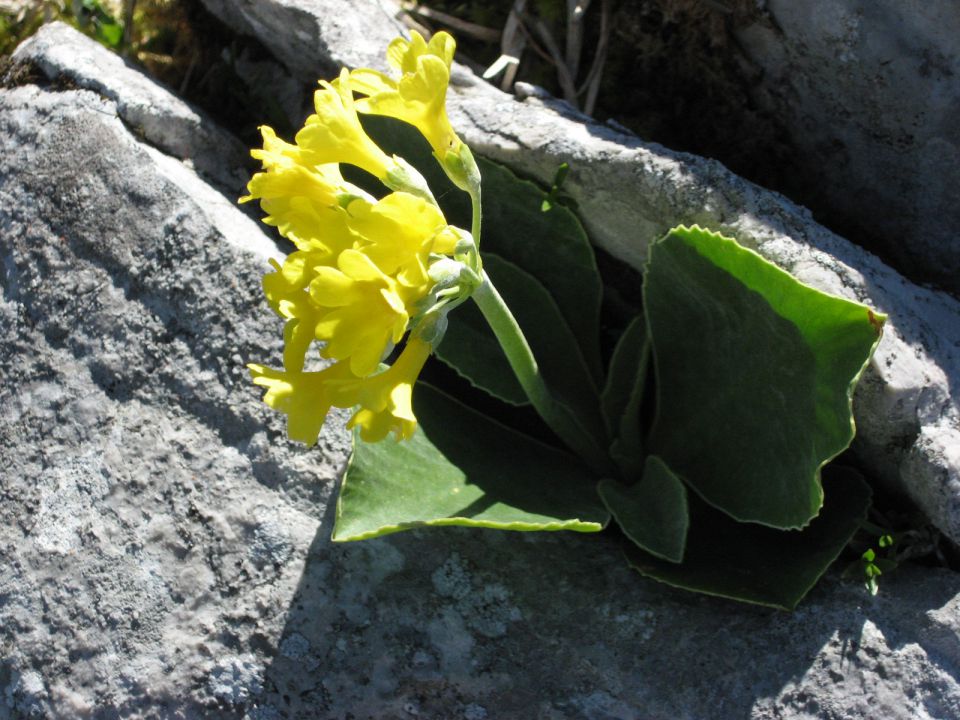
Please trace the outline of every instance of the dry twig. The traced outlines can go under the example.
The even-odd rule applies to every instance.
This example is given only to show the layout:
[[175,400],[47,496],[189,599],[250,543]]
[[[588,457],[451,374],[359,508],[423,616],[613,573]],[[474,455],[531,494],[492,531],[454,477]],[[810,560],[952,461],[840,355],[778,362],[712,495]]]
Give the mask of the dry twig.
[[407,12],[446,26],[462,34],[470,36],[486,42],[496,42],[500,40],[502,34],[498,30],[467,21],[457,17],[415,2],[404,2],[402,8]]

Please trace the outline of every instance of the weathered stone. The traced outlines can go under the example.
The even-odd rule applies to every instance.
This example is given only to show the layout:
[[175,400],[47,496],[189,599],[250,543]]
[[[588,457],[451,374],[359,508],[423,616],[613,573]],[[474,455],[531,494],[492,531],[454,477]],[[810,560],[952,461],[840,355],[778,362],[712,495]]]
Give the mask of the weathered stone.
[[751,90],[754,100],[782,122],[803,159],[799,172],[818,191],[817,203],[871,239],[900,268],[918,279],[933,280],[960,294],[960,146],[960,4],[903,0],[821,0],[799,3],[788,0],[768,0],[763,5],[770,21],[742,28],[736,33],[740,47],[762,72]]
[[28,0],[0,0],[0,13],[3,13],[16,16],[29,10],[32,3]]
[[84,90],[55,91],[28,85],[0,91],[0,627],[0,718],[48,717],[321,718],[371,717],[542,718],[724,717],[781,718],[943,718],[960,716],[960,576],[945,570],[908,567],[889,577],[876,598],[832,573],[794,614],[760,609],[676,591],[643,579],[625,567],[613,537],[436,529],[340,546],[330,544],[335,484],[349,449],[339,415],[310,450],[286,442],[281,419],[263,407],[242,366],[248,359],[280,363],[280,325],[261,301],[259,277],[277,250],[269,236],[181,161],[158,150],[119,118],[118,102]]
[[22,43],[13,54],[14,62],[31,64],[51,80],[67,81],[78,87],[88,89],[115,102],[116,111],[125,123],[143,135],[149,143],[171,156],[191,162],[196,170],[219,183],[228,191],[238,193],[247,181],[248,149],[242,146],[236,138],[220,129],[200,110],[192,106],[147,77],[124,61],[120,56],[95,43],[62,22],[53,22],[41,27],[36,34]]
[[[956,448],[960,447],[960,301],[911,283],[869,254],[814,222],[806,210],[729,172],[718,162],[670,151],[590,119],[529,86],[519,86],[517,98],[497,90],[463,67],[455,67],[450,103],[452,121],[473,149],[549,186],[561,162],[572,166],[563,188],[578,203],[579,213],[595,242],[615,256],[640,268],[645,261],[648,243],[678,223],[694,223],[727,233],[813,286],[866,303],[890,316],[884,338],[860,388],[855,402],[860,456],[879,477],[908,494],[947,535],[960,543],[960,468]],[[266,0],[254,4],[206,0],[214,12],[228,5],[243,6],[247,24],[236,26],[247,31],[293,23],[302,12],[324,17],[337,13],[338,2],[300,2]],[[293,71],[308,73],[346,55],[347,48],[370,47],[342,31],[311,50],[313,61],[300,54]],[[396,22],[386,15],[379,26],[364,25],[363,38],[393,34]],[[280,35],[256,35],[280,59],[289,53]],[[362,66],[382,63],[382,46],[351,55]],[[386,0],[355,2],[360,17],[369,18],[382,11]]]
[[264,8],[259,0],[203,0],[205,6],[227,24],[243,34],[260,38],[276,57],[297,75],[310,81],[339,71],[342,66],[365,66],[387,71],[383,49],[403,27],[396,19],[399,7],[391,0],[366,0],[349,4],[349,8],[338,2],[284,0],[269,3],[270,7]]

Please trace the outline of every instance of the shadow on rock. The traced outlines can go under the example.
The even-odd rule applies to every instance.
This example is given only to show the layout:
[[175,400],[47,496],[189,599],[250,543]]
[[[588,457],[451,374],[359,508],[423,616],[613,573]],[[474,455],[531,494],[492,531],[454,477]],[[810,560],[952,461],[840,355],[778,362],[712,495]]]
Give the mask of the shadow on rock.
[[[268,693],[263,697],[286,717],[400,717],[417,713],[430,717],[669,718],[765,718],[778,707],[788,717],[814,711],[825,717],[874,717],[880,702],[883,718],[909,718],[921,705],[931,712],[957,701],[957,643],[948,618],[960,587],[960,575],[911,567],[890,578],[877,598],[831,574],[793,614],[681,592],[638,576],[625,566],[613,537],[566,534],[526,534],[450,528],[416,531],[342,546],[329,542],[335,514],[331,504],[313,542],[274,657],[266,673]],[[864,687],[883,687],[881,697],[864,695]],[[911,675],[929,676],[930,684],[912,685]]]

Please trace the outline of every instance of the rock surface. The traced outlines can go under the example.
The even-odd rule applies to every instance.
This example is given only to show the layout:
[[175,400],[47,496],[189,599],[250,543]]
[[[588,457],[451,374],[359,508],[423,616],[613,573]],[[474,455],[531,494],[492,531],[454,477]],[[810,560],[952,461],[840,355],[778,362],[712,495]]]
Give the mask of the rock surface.
[[[678,223],[696,223],[731,235],[811,285],[866,303],[890,316],[883,341],[857,395],[856,405],[859,453],[877,476],[909,495],[954,542],[960,542],[960,302],[947,295],[912,284],[871,255],[815,223],[808,212],[780,196],[740,179],[715,161],[675,153],[586,118],[530,86],[520,86],[518,99],[477,79],[469,70],[457,67],[449,100],[454,125],[473,149],[549,186],[562,162],[572,166],[563,188],[576,202],[593,241],[614,255],[638,267],[645,261],[647,244]],[[244,22],[236,25],[238,31],[259,33],[258,29],[297,22],[298,13],[309,12],[320,18],[335,14],[337,2],[264,0],[253,5],[236,0],[205,0],[207,6],[228,21],[233,17],[224,7],[243,8]],[[298,54],[291,71],[308,74],[344,58],[351,47],[354,60],[365,67],[382,64],[382,44],[366,55],[367,44],[345,31],[310,49],[311,55]],[[380,13],[388,0],[366,0],[354,4],[364,19],[363,37],[392,37],[397,23]],[[281,60],[291,54],[280,36],[262,33],[256,35]],[[383,17],[378,26],[369,18]]]
[[330,423],[316,449],[286,443],[281,420],[263,407],[242,366],[248,359],[280,360],[280,327],[260,298],[259,277],[276,248],[268,235],[186,164],[156,147],[122,117],[123,85],[112,97],[31,84],[0,90],[0,641],[0,718],[152,717],[293,718],[827,718],[952,718],[960,715],[960,575],[916,566],[892,576],[876,598],[831,574],[792,615],[678,592],[638,577],[621,562],[611,537],[436,530],[408,533],[346,546],[331,546],[332,494],[349,450],[341,421]]
[[312,0],[283,0],[273,3],[265,11],[260,0],[203,0],[205,6],[227,24],[244,34],[260,38],[276,57],[297,75],[312,83],[318,78],[336,74],[342,66],[365,66],[387,71],[383,50],[403,26],[396,20],[397,6],[393,0],[366,0],[350,3],[349,10],[341,3]]
[[740,47],[762,72],[750,92],[757,104],[785,123],[793,144],[805,158],[801,171],[822,196],[817,202],[876,242],[878,248],[900,268],[919,279],[932,280],[960,295],[960,90],[960,4],[906,0],[821,0],[799,3],[788,0],[767,0],[763,5],[771,21],[742,28],[736,35]]
[[189,161],[199,173],[215,181],[229,192],[240,193],[248,180],[249,151],[232,135],[221,130],[200,110],[191,106],[126,63],[120,56],[97,44],[90,44],[85,37],[62,22],[54,22],[44,26],[33,36],[22,43],[13,54],[13,60],[23,66],[32,66],[48,79],[87,89],[114,101],[118,114],[128,126],[141,133],[151,145],[176,158]]

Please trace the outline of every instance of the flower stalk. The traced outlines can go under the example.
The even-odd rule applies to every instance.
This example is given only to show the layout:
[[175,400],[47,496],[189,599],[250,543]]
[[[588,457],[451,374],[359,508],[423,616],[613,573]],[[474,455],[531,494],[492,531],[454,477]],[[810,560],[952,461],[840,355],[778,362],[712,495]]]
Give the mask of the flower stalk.
[[593,469],[602,474],[611,474],[614,470],[608,455],[596,441],[577,420],[575,414],[548,389],[531,348],[514,316],[485,271],[481,283],[474,291],[472,297],[495,335],[518,381],[537,413],[561,440]]

